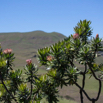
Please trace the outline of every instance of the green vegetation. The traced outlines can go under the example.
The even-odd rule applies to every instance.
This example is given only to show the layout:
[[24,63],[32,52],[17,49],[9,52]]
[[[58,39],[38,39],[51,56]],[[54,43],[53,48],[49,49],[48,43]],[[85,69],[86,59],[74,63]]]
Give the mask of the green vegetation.
[[[26,33],[1,33],[0,36],[0,40],[2,44],[4,49],[8,48],[12,48],[15,54],[16,59],[15,59],[14,63],[15,65],[15,69],[21,69],[24,73],[24,69],[23,67],[25,64],[26,63],[25,60],[29,58],[32,58],[33,63],[34,63],[39,66],[38,64],[37,57],[38,56],[34,57],[36,54],[37,56],[37,49],[42,48],[46,46],[48,46],[56,42],[65,38],[66,37],[58,33],[52,32],[54,33],[47,33],[40,31],[34,31],[36,32]],[[61,98],[59,97],[60,102],[57,103],[67,103],[67,102],[71,103],[75,103],[80,101],[78,91],[80,90],[77,87],[73,86],[69,86],[65,87],[64,85],[63,89],[58,89],[60,90],[59,95],[60,93]],[[94,81],[96,80],[92,77],[88,81],[88,79],[90,76],[90,74],[87,74],[86,79],[86,83],[87,83],[84,89],[85,89],[88,94],[92,97],[96,97],[97,96],[98,88],[98,81]],[[44,74],[48,71],[44,70],[47,69],[43,66],[39,69],[38,74]],[[102,63],[103,59],[103,57],[97,57],[96,59],[96,63],[98,64]],[[80,69],[83,70],[84,66],[80,64],[76,61],[75,62],[76,66]],[[95,103],[102,103],[103,99],[102,97],[103,95],[103,89],[102,87],[101,94],[99,101]],[[79,79],[78,79],[77,83],[81,85],[82,81],[82,76],[78,76]],[[84,99],[85,103],[89,103],[89,100],[88,102],[85,96]],[[46,103],[46,101],[44,98],[41,103]],[[23,77],[25,78],[25,74]],[[98,71],[97,74],[99,73]]]
[[[103,63],[98,65],[96,62],[95,58],[97,57],[97,52],[99,51],[103,51],[103,48],[101,44],[101,39],[100,39],[98,34],[96,34],[96,36],[90,40],[88,42],[88,36],[89,38],[92,34],[92,31],[90,26],[91,22],[89,21],[84,20],[82,21],[80,20],[75,28],[74,27],[75,34],[70,36],[62,41],[54,44],[52,46],[41,49],[38,50],[39,60],[40,64],[46,66],[49,70],[49,72],[43,76],[49,76],[50,78],[53,82],[58,88],[60,85],[61,89],[65,84],[65,86],[70,85],[68,86],[74,85],[79,88],[80,98],[81,103],[83,103],[85,102],[84,97],[86,96],[89,101],[93,103],[97,102],[100,96],[102,89],[102,83],[101,78],[103,67]],[[85,85],[88,84],[88,80],[87,82],[86,79],[87,76],[89,80],[90,79],[92,75],[97,83],[92,83],[95,84],[89,87],[91,87],[98,83],[98,85],[97,96],[93,95],[91,96],[88,92],[88,86]],[[55,98],[57,97],[53,94],[54,96],[54,97],[51,97],[50,98],[48,101],[51,103],[53,103],[49,101],[53,101],[55,97]],[[76,64],[75,60],[81,65],[82,69],[80,68],[78,64]],[[100,71],[101,71],[101,74],[97,75],[98,73],[95,72]],[[81,78],[81,82],[80,83],[78,82]],[[91,92],[94,90],[92,89],[90,92]],[[55,90],[53,93],[55,93],[56,95]],[[89,74],[89,78],[88,76]],[[89,85],[91,85],[90,83]],[[53,98],[53,100],[52,99],[50,99]]]

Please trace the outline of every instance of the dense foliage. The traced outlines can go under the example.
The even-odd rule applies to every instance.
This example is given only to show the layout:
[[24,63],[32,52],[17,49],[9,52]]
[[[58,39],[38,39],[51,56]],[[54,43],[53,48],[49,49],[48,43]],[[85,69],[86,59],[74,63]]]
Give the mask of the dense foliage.
[[[80,19],[80,21],[74,29],[75,33],[75,34],[71,35],[63,40],[56,43],[49,47],[46,47],[38,50],[38,60],[41,66],[43,65],[47,67],[48,72],[44,75],[42,75],[38,76],[37,74],[38,68],[33,64],[31,59],[26,60],[27,63],[25,67],[25,74],[26,80],[24,80],[22,71],[20,70],[13,70],[13,63],[14,59],[15,59],[11,49],[7,49],[3,51],[2,50],[1,48],[0,53],[0,78],[1,82],[0,87],[0,101],[2,101],[5,103],[11,103],[13,99],[16,103],[40,103],[41,99],[45,97],[49,103],[57,103],[58,101],[57,96],[58,98],[58,87],[61,87],[69,85],[70,86],[74,85],[78,87],[80,90],[80,97],[81,103],[83,103],[83,94],[93,103],[95,103],[99,98],[101,92],[102,84],[103,68],[103,64],[97,65],[95,62],[96,54],[98,51],[102,51],[101,39],[100,39],[98,34],[97,33],[96,37],[89,40],[89,38],[92,34],[92,30],[90,26],[91,22],[86,20],[81,21]],[[84,89],[85,85],[85,78],[87,74],[91,74],[99,83],[98,93],[96,98],[90,98],[89,96]],[[74,61],[77,61],[79,64],[84,65],[84,71],[77,68]],[[83,76],[82,85],[81,87],[77,82],[79,74]],[[100,73],[97,77],[95,73],[100,70]]]

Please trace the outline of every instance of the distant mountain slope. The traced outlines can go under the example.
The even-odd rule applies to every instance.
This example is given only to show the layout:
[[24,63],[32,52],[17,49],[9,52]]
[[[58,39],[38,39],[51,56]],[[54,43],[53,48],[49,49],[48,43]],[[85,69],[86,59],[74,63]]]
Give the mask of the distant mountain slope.
[[56,32],[48,33],[41,31],[34,31],[32,32],[28,32],[22,33],[16,32],[18,33],[0,33],[0,42],[3,49],[10,48],[12,49],[15,54],[16,60],[15,58],[14,65],[15,63],[15,68],[18,67],[20,68],[21,67],[25,65],[25,60],[29,58],[32,58],[32,61],[37,64],[38,62],[36,58],[33,57],[37,54],[37,50],[40,48],[44,48],[42,47],[48,46],[59,41],[59,40],[63,40],[65,37],[65,36],[61,34]]
[[16,48],[22,49],[26,49],[33,48],[38,49],[42,47],[44,47],[59,41],[60,40],[64,39],[65,37],[65,36],[59,33],[54,32],[50,33],[48,33],[41,31],[33,31],[33,32],[17,33],[0,33],[0,44],[1,42],[4,48],[9,48],[18,49]]

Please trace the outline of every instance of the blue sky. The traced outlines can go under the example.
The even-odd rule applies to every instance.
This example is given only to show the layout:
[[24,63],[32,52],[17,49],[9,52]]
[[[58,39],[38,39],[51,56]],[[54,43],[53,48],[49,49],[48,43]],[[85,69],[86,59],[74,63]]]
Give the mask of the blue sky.
[[27,32],[31,31],[40,30],[47,32],[57,32],[61,33],[66,36],[70,36],[69,35],[74,33],[73,28],[74,27],[75,27],[80,20],[82,20],[86,19],[92,21],[91,26],[93,30],[93,35],[91,36],[95,36],[98,33],[100,37],[103,37],[103,14],[103,0],[0,0],[0,33],[5,32]]

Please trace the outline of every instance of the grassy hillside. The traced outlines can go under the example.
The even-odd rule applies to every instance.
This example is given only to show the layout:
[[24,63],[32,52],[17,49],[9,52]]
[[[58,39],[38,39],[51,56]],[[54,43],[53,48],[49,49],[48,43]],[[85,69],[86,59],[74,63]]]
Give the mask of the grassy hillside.
[[37,49],[42,47],[47,46],[56,42],[63,39],[64,37],[65,39],[65,36],[59,33],[54,32],[50,33],[48,33],[41,31],[34,31],[34,32],[18,33],[0,33],[0,42],[2,43],[3,47],[7,47],[12,48],[15,50],[19,49],[17,48],[22,49],[28,49],[32,48]]
[[29,58],[32,58],[33,62],[37,63],[37,61],[34,57],[35,54],[36,56],[37,50],[40,48],[44,48],[42,47],[48,46],[59,41],[60,40],[64,39],[65,37],[65,36],[61,34],[56,32],[48,33],[41,31],[33,31],[33,32],[17,33],[0,33],[0,42],[2,46],[3,49],[10,48],[12,49],[15,54],[16,58],[14,62],[16,66],[17,67],[21,68],[22,67],[25,65],[25,60]]

